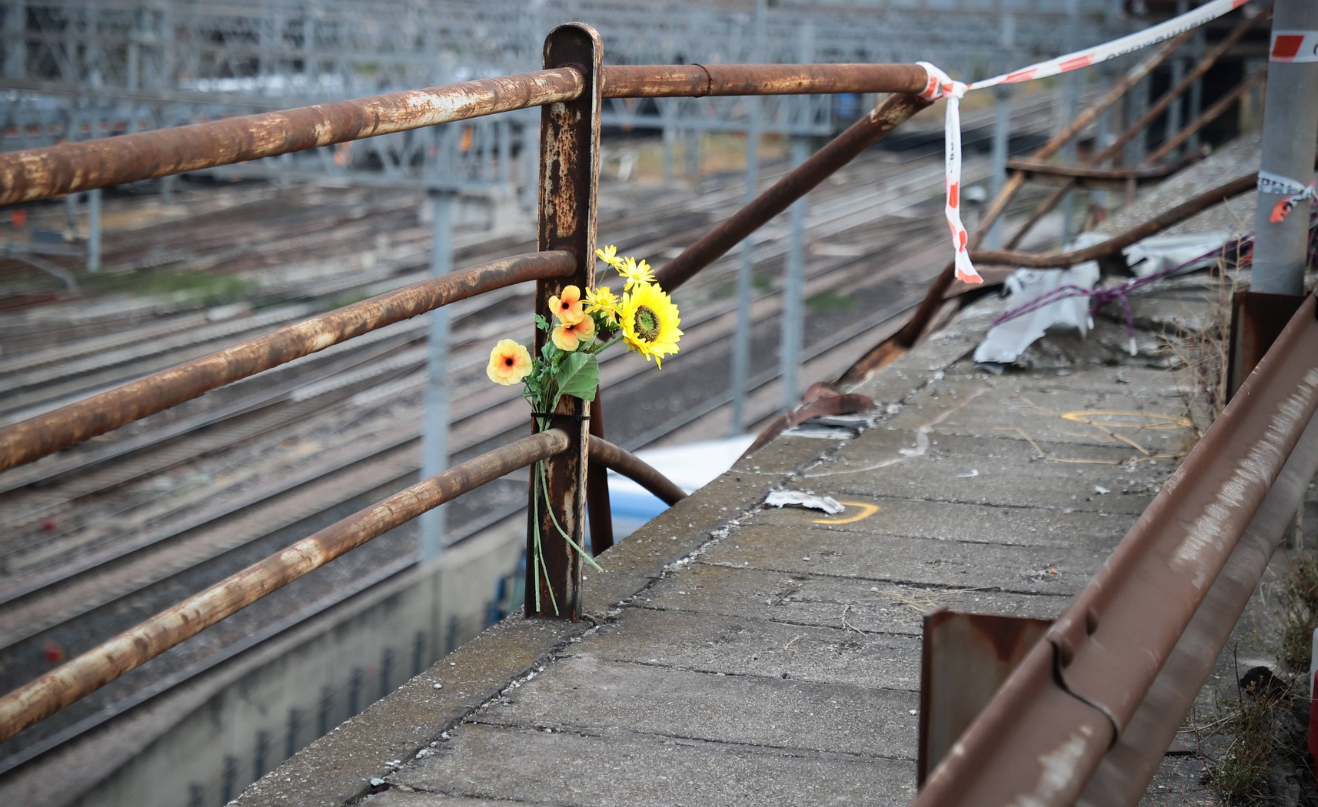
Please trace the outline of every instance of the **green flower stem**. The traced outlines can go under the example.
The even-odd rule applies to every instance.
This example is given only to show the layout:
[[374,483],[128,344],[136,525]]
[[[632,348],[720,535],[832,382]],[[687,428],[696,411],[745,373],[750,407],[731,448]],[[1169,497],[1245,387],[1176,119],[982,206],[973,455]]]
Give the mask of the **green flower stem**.
[[[534,577],[536,581],[535,591],[536,609],[537,613],[541,612],[539,585],[540,576],[543,571],[545,583],[555,615],[559,615],[559,611],[543,557],[538,518],[537,507],[533,507],[532,522],[535,547],[535,573]],[[533,488],[540,488],[539,479],[533,482]],[[538,467],[542,462],[536,462]],[[533,494],[533,500],[537,498]]]
[[542,461],[538,463],[546,507],[552,522],[560,534],[593,568],[602,573],[604,569],[587,554],[582,547],[577,544],[559,524],[549,499],[548,492],[547,472]]

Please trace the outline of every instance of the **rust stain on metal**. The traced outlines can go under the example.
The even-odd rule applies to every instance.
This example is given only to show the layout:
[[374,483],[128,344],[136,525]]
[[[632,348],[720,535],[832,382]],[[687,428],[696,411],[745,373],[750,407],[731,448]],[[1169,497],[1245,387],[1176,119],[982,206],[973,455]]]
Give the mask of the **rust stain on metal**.
[[0,204],[7,204],[220,166],[437,124],[484,116],[579,97],[584,86],[581,74],[568,67],[260,114],[109,138],[98,139],[0,155]]
[[511,472],[570,449],[567,433],[555,429],[522,439],[451,468],[344,519],[248,567],[0,698],[0,742],[9,738],[203,630],[330,561],[441,504]]
[[603,68],[603,97],[687,97],[824,93],[890,93],[913,94],[921,92],[927,83],[927,75],[923,68],[914,64],[808,64],[786,65],[693,65],[653,65],[611,66]]
[[310,354],[359,335],[481,293],[526,281],[570,276],[576,268],[576,259],[566,252],[541,252],[507,258],[437,279],[428,280],[289,326],[4,428],[0,428],[0,471],[22,464],[153,414],[222,386]]
[[[599,123],[602,46],[598,34],[587,25],[575,23],[556,28],[545,40],[544,63],[547,69],[569,67],[582,76],[586,88],[577,99],[541,108],[541,160],[538,247],[542,250],[560,250],[573,255],[573,272],[562,279],[537,283],[536,312],[549,318],[548,299],[569,282],[584,290],[593,287],[595,222],[599,165]],[[581,600],[582,558],[559,532],[559,527],[583,548],[588,457],[585,407],[579,399],[567,396],[559,401],[554,422],[568,431],[572,447],[545,464],[548,479],[547,496],[532,498],[536,506],[528,509],[528,555],[544,561],[527,564],[525,615],[578,620]],[[546,333],[535,330],[535,352],[545,344]],[[532,555],[535,532],[540,535],[540,551]],[[537,488],[532,481],[528,493],[534,497]]]

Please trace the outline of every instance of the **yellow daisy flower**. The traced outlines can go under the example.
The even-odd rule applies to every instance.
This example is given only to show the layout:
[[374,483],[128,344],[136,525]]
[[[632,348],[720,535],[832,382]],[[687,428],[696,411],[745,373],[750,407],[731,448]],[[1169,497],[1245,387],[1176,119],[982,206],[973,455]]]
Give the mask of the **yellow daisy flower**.
[[635,286],[643,284],[653,284],[655,279],[653,270],[644,259],[637,263],[632,257],[628,257],[615,266],[620,275],[626,278],[625,291],[631,291]]
[[506,386],[521,382],[532,370],[532,359],[526,347],[511,339],[505,339],[498,342],[491,353],[487,369],[487,377],[495,383]]
[[600,313],[608,323],[614,327],[618,326],[618,317],[620,301],[610,288],[602,286],[594,289],[587,289],[586,294],[586,313]]
[[678,310],[669,297],[657,284],[639,283],[634,290],[623,295],[620,316],[624,339],[627,347],[649,359],[652,355],[660,367],[662,356],[678,352],[678,341],[683,334],[679,327],[680,319]]
[[618,268],[621,263],[621,259],[616,256],[616,245],[607,245],[602,249],[596,249],[596,256],[611,267]]

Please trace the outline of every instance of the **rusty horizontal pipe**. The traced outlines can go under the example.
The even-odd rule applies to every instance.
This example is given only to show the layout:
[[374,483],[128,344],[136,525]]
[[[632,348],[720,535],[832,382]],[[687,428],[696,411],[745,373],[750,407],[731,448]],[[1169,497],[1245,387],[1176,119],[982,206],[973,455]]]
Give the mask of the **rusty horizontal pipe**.
[[568,252],[542,252],[510,257],[435,279],[427,280],[291,325],[0,429],[0,471],[15,467],[161,411],[222,386],[319,351],[359,335],[475,295],[525,281],[565,277],[571,274],[576,262]]
[[685,491],[639,457],[598,436],[592,436],[589,441],[589,458],[593,463],[597,463],[632,480],[670,506],[687,497]]
[[1070,165],[1044,162],[1031,159],[1014,159],[1008,161],[1007,166],[1010,170],[1021,171],[1029,177],[1063,178],[1081,185],[1093,185],[1097,184],[1121,186],[1132,181],[1139,183],[1162,179],[1207,156],[1208,150],[1206,146],[1202,151],[1187,155],[1177,160],[1159,164],[1142,164],[1136,167],[1101,168],[1086,164]]
[[[0,155],[0,206],[217,167],[418,128],[577,99],[585,88],[581,72],[569,66],[390,94],[225,119],[110,138],[101,138]],[[928,80],[922,67],[912,64],[870,65],[817,65],[630,66],[605,68],[603,97],[651,97],[905,91],[919,92]]]
[[[844,387],[858,384],[917,343],[924,334],[943,304],[955,278],[953,262],[949,261],[929,285],[924,298],[902,328],[870,350],[837,378],[835,383]],[[1100,116],[1193,37],[1195,33],[1193,29],[1170,39],[1157,51],[1131,69],[1115,82],[1101,98],[1087,108],[1060,132],[1032,154],[1033,159],[1044,160],[1053,156],[1086,128],[1096,122]],[[1024,173],[1014,171],[980,218],[975,235],[971,237],[970,245],[972,249],[982,242],[982,237],[1003,214],[1024,185]]]
[[109,138],[102,138],[0,155],[0,205],[15,203],[237,163],[370,137],[572,99],[583,91],[582,75],[574,69],[560,68],[239,117]]
[[1037,269],[1062,268],[1112,255],[1127,246],[1156,234],[1213,206],[1255,188],[1257,184],[1256,174],[1250,173],[1215,187],[1163,212],[1157,216],[1101,243],[1082,249],[1056,254],[1040,254],[1009,251],[984,250],[972,252],[972,261],[981,264],[995,264]]
[[569,442],[564,431],[553,429],[519,440],[451,468],[407,488],[328,527],[232,575],[0,698],[0,741],[4,741],[238,611],[329,562],[433,508],[504,475],[567,450]]
[[824,64],[706,65],[677,65],[608,66],[603,69],[603,98],[638,97],[684,97],[848,93],[918,93],[924,90],[929,79],[925,69],[915,64]]
[[[958,742],[959,753],[946,759],[912,807],[1021,803],[1050,807],[1073,804],[1115,741],[1132,723],[1133,718],[1279,478],[1318,409],[1318,328],[1314,297],[1307,298],[1272,348],[1089,583],[1074,599],[1022,665],[1026,677],[1045,665],[1076,702],[1103,714],[1113,729],[1106,732],[1080,720],[1060,719],[1037,708],[1044,693],[1013,675]],[[1040,764],[1049,759],[1061,776],[1038,776]],[[1302,494],[1305,482],[1285,482]],[[1020,741],[1002,741],[1012,731]]]
[[761,226],[780,213],[902,123],[932,103],[909,94],[894,94],[798,166],[790,171],[772,186],[720,224],[656,272],[657,282],[667,290],[676,288],[726,253]]

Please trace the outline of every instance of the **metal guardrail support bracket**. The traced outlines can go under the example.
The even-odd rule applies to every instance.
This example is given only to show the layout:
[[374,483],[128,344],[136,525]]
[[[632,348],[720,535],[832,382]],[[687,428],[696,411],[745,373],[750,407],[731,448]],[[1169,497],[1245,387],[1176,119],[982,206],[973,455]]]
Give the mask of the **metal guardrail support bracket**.
[[1273,294],[1241,290],[1233,295],[1230,329],[1227,388],[1227,401],[1231,399],[1271,346],[1305,299],[1305,295]]
[[965,730],[988,704],[1001,685],[1052,624],[1052,620],[958,612],[941,608],[923,617],[920,691],[917,784],[922,786],[928,775],[946,755]]
[[[542,251],[563,250],[576,256],[576,274],[564,279],[538,282],[536,292],[536,312],[550,319],[549,299],[570,284],[583,290],[593,287],[597,211],[602,73],[602,43],[597,31],[583,24],[573,23],[558,27],[545,39],[544,64],[552,68],[573,67],[583,75],[587,89],[576,100],[555,102],[542,107],[541,130],[538,249]],[[568,432],[572,444],[566,452],[546,461],[550,512],[544,507],[530,507],[528,519],[539,519],[540,551],[536,553],[533,545],[535,524],[528,522],[526,615],[579,619],[583,558],[558,532],[560,526],[579,546],[584,547],[587,453],[587,404],[565,395],[556,411],[555,426]],[[538,356],[547,336],[537,329],[534,349]],[[531,559],[542,558],[543,570]],[[535,495],[534,474],[529,490]]]

